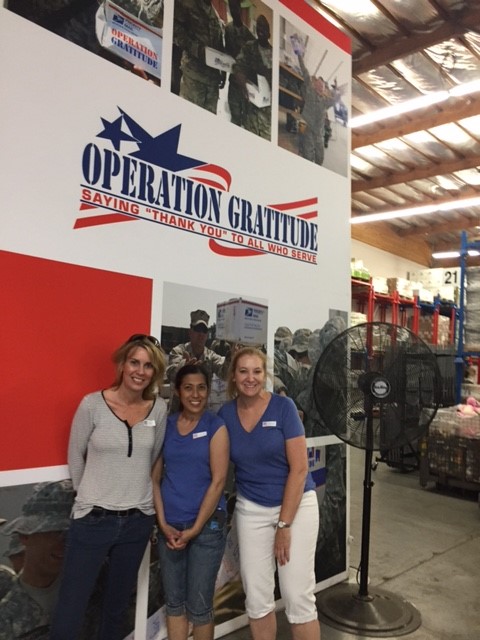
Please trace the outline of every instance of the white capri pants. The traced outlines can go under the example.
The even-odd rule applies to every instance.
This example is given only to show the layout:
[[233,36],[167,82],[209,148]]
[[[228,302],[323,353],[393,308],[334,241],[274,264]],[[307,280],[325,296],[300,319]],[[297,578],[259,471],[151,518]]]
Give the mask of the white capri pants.
[[[235,514],[239,545],[241,579],[246,596],[246,612],[251,619],[260,619],[276,609],[274,596],[276,560],[274,553],[274,542],[281,506],[273,507],[263,507],[239,495],[236,501]],[[319,508],[316,492],[312,490],[304,493],[291,527],[290,561],[282,566],[278,566],[278,574],[281,595],[285,605],[285,611],[288,621],[293,624],[302,624],[317,619],[317,610],[314,592],[315,582],[315,554],[319,523]]]

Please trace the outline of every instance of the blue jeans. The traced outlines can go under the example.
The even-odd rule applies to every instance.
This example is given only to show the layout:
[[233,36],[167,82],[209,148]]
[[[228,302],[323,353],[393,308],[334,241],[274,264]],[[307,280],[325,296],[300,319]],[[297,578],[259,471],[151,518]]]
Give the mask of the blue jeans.
[[[216,579],[223,555],[226,542],[226,522],[217,522],[214,515],[205,525],[200,534],[189,542],[186,548],[182,550],[172,550],[167,547],[165,537],[160,534],[158,549],[166,606],[166,613],[170,616],[180,616],[184,615],[195,625],[207,624],[213,620],[213,601]],[[170,523],[179,530],[190,528],[194,522],[185,524]]]
[[139,511],[128,515],[115,515],[94,510],[82,518],[72,520],[67,537],[66,552],[57,606],[52,618],[50,640],[76,640],[82,627],[88,602],[103,564],[108,558],[108,565],[103,600],[101,620],[97,635],[97,640],[119,640],[123,637],[122,627],[131,596],[136,584],[137,573],[153,528],[154,515],[146,515]]

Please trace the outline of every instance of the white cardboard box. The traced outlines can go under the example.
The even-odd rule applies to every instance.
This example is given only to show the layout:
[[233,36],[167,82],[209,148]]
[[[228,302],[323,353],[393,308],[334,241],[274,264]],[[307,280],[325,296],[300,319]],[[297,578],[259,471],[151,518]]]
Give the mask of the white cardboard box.
[[216,323],[216,337],[225,340],[233,342],[239,342],[248,345],[262,345],[267,343],[268,311],[268,307],[263,305],[239,298],[229,300],[225,302],[217,304]]
[[206,65],[210,67],[214,68],[220,71],[230,73],[235,62],[234,58],[228,54],[217,50],[211,47],[205,46],[205,57]]

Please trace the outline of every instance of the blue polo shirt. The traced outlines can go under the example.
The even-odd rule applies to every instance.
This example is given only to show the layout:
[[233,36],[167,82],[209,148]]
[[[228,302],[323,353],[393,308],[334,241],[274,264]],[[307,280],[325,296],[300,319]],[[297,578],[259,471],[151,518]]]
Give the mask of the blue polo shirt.
[[[262,417],[251,432],[245,431],[238,418],[236,400],[228,402],[219,410],[219,414],[224,420],[228,430],[230,439],[230,457],[235,465],[235,476],[238,492],[244,497],[260,505],[269,507],[281,505],[289,469],[285,447],[285,440],[304,435],[304,428],[295,405],[290,398],[273,394]],[[306,477],[304,491],[314,489],[315,485],[310,473]]]
[[[178,432],[177,425],[178,413],[168,416],[163,449],[164,467],[164,474],[161,484],[161,491],[165,516],[168,523],[173,524],[189,523],[195,520],[206,492],[211,482],[210,457],[210,441],[219,428],[225,424],[224,420],[212,412],[207,411],[201,417],[193,431],[184,436]],[[226,502],[223,493],[218,506],[226,510]]]

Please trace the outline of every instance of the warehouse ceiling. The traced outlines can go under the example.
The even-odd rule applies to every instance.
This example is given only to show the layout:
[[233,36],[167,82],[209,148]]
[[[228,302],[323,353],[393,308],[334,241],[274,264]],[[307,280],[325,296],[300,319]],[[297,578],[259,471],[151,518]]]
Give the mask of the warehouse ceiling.
[[[455,265],[455,261],[433,260],[432,252],[459,250],[462,230],[466,231],[469,242],[480,237],[480,204],[461,207],[464,201],[480,196],[480,92],[457,97],[451,96],[437,104],[352,129],[351,173],[352,177],[352,217],[434,204],[434,213],[352,225],[352,238],[431,267]],[[472,0],[310,0],[311,4],[350,36],[352,43],[352,118],[436,92],[449,91],[461,85],[480,80],[480,1]]]

